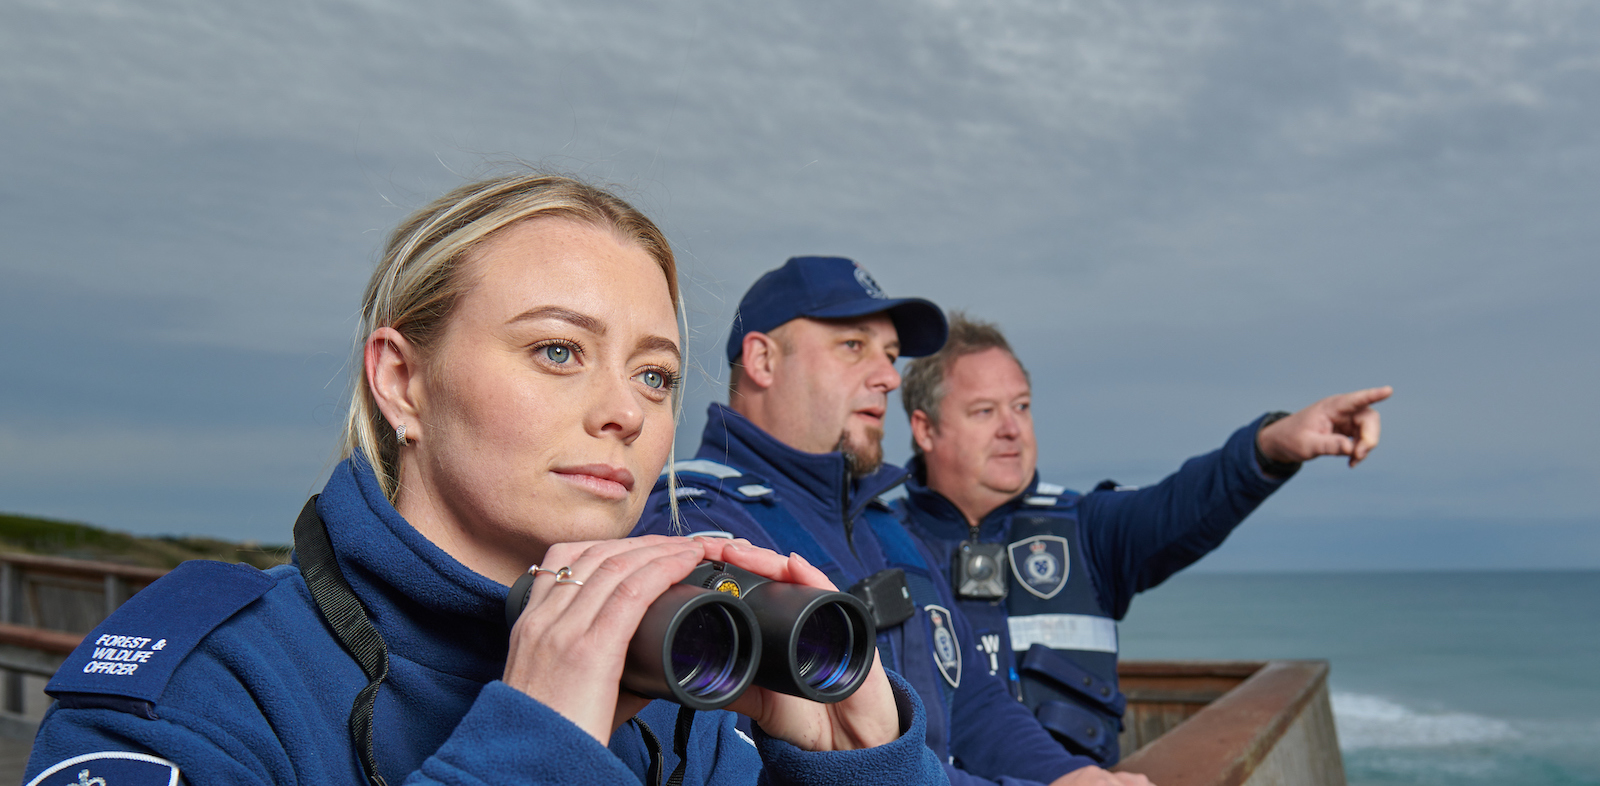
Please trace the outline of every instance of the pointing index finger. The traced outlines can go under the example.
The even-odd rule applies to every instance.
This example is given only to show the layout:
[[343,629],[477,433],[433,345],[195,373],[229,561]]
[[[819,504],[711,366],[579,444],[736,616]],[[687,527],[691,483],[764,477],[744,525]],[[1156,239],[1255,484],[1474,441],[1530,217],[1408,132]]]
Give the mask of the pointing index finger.
[[1393,388],[1389,386],[1382,386],[1355,391],[1337,396],[1334,403],[1337,410],[1343,412],[1354,412],[1389,398],[1393,392]]

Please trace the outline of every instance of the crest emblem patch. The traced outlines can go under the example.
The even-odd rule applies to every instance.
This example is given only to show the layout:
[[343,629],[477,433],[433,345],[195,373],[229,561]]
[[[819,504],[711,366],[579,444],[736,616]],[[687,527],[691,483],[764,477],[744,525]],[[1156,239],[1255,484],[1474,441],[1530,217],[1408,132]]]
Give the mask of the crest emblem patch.
[[178,786],[180,773],[178,767],[172,762],[152,755],[120,751],[106,751],[72,757],[49,768],[29,782],[27,786],[149,786]]
[[960,685],[962,663],[960,646],[956,636],[949,610],[937,605],[928,605],[924,609],[927,614],[931,629],[934,660],[942,676],[953,689]]
[[1051,535],[1037,535],[1010,544],[1008,548],[1009,563],[1014,576],[1025,590],[1042,599],[1052,598],[1065,587],[1070,571],[1069,551],[1067,541],[1063,537]]
[[863,289],[868,297],[875,299],[887,299],[884,293],[867,271],[857,263],[854,270],[854,278]]

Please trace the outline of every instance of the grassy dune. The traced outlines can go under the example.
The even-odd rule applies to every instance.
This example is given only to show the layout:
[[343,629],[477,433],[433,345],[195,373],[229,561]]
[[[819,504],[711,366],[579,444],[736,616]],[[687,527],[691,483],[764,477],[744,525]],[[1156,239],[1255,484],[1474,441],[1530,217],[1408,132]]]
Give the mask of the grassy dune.
[[0,550],[40,555],[104,561],[169,569],[186,560],[208,559],[245,563],[262,568],[288,562],[290,546],[237,543],[212,538],[163,536],[146,537],[108,530],[84,524],[0,513]]

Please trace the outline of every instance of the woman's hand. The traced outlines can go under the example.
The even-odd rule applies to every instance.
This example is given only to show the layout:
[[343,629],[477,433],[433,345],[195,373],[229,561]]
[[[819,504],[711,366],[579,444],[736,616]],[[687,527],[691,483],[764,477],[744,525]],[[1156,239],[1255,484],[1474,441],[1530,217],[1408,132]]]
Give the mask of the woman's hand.
[[[825,704],[753,686],[727,708],[751,718],[767,734],[809,751],[849,750],[879,746],[894,741],[901,733],[899,715],[890,686],[874,647],[874,660],[868,677],[855,693],[840,702]],[[770,550],[753,546],[746,541],[706,538],[703,542],[705,558],[729,563],[771,579],[831,590],[837,589],[822,572],[797,555],[786,558]]]
[[683,579],[707,555],[703,540],[652,536],[592,542],[559,544],[548,549],[542,566],[551,572],[566,567],[580,583],[558,583],[555,575],[543,571],[535,578],[526,607],[513,629],[503,681],[565,716],[605,746],[614,731],[651,701],[618,689],[629,644],[649,605],[673,584]]

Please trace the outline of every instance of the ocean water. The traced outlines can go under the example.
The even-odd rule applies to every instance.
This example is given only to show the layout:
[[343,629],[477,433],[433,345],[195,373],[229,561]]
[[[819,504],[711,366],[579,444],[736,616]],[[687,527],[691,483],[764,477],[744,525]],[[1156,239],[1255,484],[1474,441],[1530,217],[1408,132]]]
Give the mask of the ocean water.
[[1444,785],[1600,786],[1600,571],[1296,574],[1182,574],[1137,598],[1120,629],[1124,659],[1243,659],[1312,658],[1330,660],[1332,703],[1350,786]]

